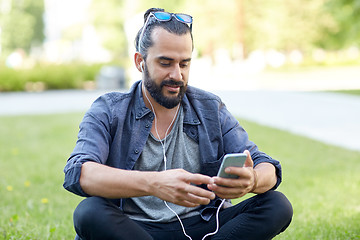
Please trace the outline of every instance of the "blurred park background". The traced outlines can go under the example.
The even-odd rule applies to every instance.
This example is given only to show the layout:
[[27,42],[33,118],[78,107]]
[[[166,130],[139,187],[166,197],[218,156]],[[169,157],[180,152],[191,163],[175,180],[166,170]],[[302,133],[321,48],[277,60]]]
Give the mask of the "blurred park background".
[[[0,0],[0,91],[42,91],[48,89],[93,89],[97,87],[107,87],[96,82],[100,69],[104,66],[118,66],[121,70],[116,73],[113,68],[103,68],[103,74],[116,74],[121,76],[126,87],[140,77],[133,66],[134,39],[143,22],[143,14],[146,9],[157,5],[169,11],[190,13],[194,18],[193,28],[195,39],[195,48],[191,84],[209,89],[227,88],[232,89],[323,90],[348,89],[360,89],[358,66],[360,62],[360,0],[315,0],[306,2],[299,0],[284,1],[242,0],[226,0],[221,2],[213,0],[157,0],[153,1],[139,0],[80,0],[76,1],[64,0]],[[219,79],[224,80],[226,84],[218,85]],[[314,75],[317,81],[308,77]]]
[[79,124],[85,111],[100,94],[113,90],[125,90],[141,76],[133,65],[134,39],[143,22],[143,14],[149,7],[160,7],[172,12],[183,12],[194,16],[193,30],[195,47],[189,84],[214,92],[219,95],[262,151],[281,161],[283,169],[283,182],[279,188],[292,202],[294,209],[294,219],[288,230],[275,239],[360,239],[360,187],[360,24],[360,0],[286,0],[152,0],[0,0],[0,239],[73,239],[75,235],[72,223],[72,213],[81,198],[67,192],[62,187],[64,165],[75,144]]

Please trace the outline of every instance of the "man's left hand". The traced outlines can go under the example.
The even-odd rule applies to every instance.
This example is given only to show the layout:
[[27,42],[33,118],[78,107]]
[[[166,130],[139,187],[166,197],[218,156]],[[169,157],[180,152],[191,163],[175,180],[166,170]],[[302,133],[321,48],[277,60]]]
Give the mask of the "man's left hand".
[[232,199],[239,198],[250,192],[255,191],[257,178],[256,173],[253,167],[254,164],[249,151],[245,149],[244,153],[247,154],[247,158],[245,162],[243,167],[227,167],[224,172],[239,176],[239,178],[235,179],[215,177],[212,178],[212,183],[208,185],[209,190],[211,190],[219,197],[225,199]]

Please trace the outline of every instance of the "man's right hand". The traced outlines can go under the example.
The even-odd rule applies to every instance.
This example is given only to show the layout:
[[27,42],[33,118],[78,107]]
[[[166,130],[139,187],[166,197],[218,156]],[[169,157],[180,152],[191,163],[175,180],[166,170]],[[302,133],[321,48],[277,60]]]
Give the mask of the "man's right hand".
[[92,196],[99,196],[107,198],[128,198],[152,195],[169,202],[186,207],[195,207],[201,205],[206,205],[216,196],[213,192],[194,185],[210,184],[211,177],[199,174],[194,174],[181,169],[175,169],[159,172],[153,172],[126,170],[111,167],[101,164],[89,161],[82,165],[80,180],[80,184],[84,192]]
[[215,199],[215,194],[212,192],[204,189],[195,185],[207,184],[210,183],[211,178],[208,176],[200,174],[194,174],[181,169],[166,170],[168,171],[156,172],[154,174],[154,178],[149,179],[150,189],[150,194],[168,202],[187,207],[195,207],[201,205],[205,205],[209,204],[210,200]]

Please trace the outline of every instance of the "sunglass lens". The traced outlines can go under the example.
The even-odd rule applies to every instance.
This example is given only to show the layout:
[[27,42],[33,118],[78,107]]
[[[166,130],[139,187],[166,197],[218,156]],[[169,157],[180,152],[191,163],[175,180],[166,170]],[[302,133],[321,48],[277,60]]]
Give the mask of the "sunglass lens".
[[161,21],[167,21],[171,19],[171,15],[169,13],[165,12],[156,12],[154,13],[153,13],[156,18]]
[[185,23],[192,23],[192,17],[190,15],[184,14],[175,14],[176,17],[181,21]]

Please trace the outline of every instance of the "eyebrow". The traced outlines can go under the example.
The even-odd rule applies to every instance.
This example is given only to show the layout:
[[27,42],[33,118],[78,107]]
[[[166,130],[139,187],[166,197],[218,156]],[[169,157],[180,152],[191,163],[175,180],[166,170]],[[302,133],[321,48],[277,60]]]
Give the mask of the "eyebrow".
[[[172,58],[167,57],[163,56],[158,57],[159,60],[174,61],[174,59]],[[190,62],[191,60],[191,58],[188,58],[181,61],[182,62]]]

